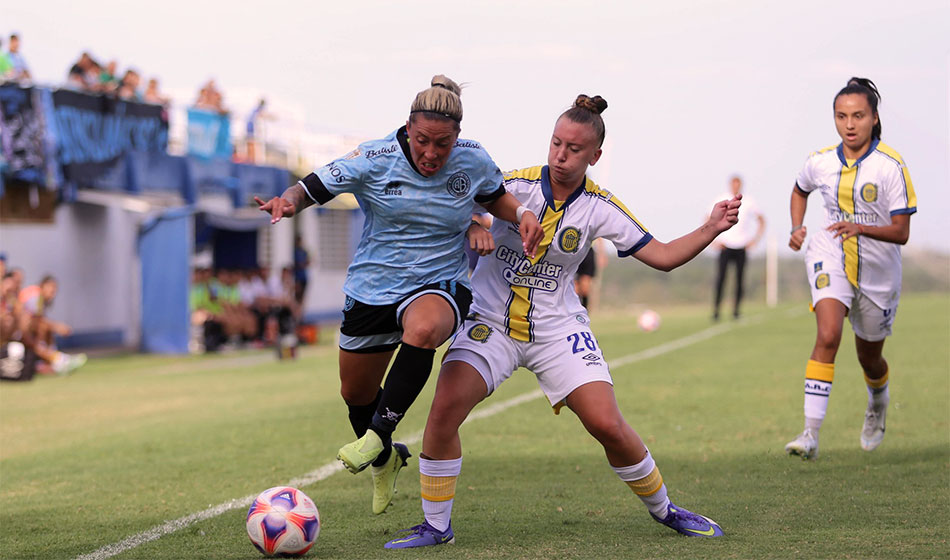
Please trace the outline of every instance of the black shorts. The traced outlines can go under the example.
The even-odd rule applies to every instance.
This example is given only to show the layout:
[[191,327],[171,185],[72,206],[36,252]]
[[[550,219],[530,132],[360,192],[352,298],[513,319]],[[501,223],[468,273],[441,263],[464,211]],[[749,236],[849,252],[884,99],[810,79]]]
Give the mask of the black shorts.
[[596,274],[595,252],[593,248],[590,248],[582,261],[579,265],[576,274],[579,275],[584,275],[594,277]]
[[421,286],[395,303],[380,306],[365,304],[347,296],[343,312],[344,316],[340,331],[340,349],[357,353],[373,353],[393,350],[399,345],[402,335],[402,316],[407,306],[420,297],[427,294],[436,294],[442,296],[452,308],[454,313],[454,332],[467,314],[472,301],[471,291],[466,287],[454,281],[445,281]]

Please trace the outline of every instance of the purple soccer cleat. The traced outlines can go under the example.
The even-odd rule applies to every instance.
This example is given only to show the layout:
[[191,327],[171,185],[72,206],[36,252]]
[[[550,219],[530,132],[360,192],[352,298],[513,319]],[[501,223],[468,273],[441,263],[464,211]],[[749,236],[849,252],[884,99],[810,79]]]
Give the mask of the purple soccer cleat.
[[714,521],[708,518],[676,506],[671,503],[668,506],[666,517],[662,519],[651,513],[651,515],[656,521],[669,527],[684,535],[696,537],[720,537],[724,534],[720,526]]
[[390,549],[396,549],[411,548],[444,544],[450,544],[454,543],[454,534],[450,525],[445,531],[439,531],[433,527],[427,522],[400,532],[406,534],[390,541],[385,544],[385,548]]

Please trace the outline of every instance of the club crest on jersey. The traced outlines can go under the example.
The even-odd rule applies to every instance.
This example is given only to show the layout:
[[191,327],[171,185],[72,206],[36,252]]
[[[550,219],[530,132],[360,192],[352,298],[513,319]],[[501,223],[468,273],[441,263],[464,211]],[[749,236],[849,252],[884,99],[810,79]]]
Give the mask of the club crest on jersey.
[[816,277],[815,281],[815,285],[816,289],[822,289],[826,287],[830,284],[830,278],[828,273],[821,273]]
[[823,269],[823,261],[819,261],[819,262],[814,263],[814,272],[821,272]]
[[876,201],[878,196],[878,190],[876,185],[872,183],[865,183],[861,188],[860,193],[863,200],[868,203],[872,203]]
[[493,328],[483,323],[478,323],[469,329],[468,334],[469,338],[473,340],[484,344],[493,332]]
[[581,235],[580,231],[576,228],[570,225],[561,232],[558,238],[558,243],[561,250],[566,253],[576,253],[580,247]]
[[456,198],[461,198],[468,194],[471,186],[471,182],[469,176],[464,172],[457,172],[452,175],[449,178],[446,186],[449,193]]

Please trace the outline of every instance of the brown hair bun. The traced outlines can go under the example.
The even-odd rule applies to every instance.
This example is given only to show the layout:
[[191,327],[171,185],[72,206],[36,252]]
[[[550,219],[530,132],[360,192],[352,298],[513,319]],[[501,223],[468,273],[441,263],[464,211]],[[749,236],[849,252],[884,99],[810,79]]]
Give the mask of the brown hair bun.
[[605,99],[598,95],[592,98],[584,94],[579,94],[574,103],[574,107],[585,109],[599,115],[608,107],[608,105]]

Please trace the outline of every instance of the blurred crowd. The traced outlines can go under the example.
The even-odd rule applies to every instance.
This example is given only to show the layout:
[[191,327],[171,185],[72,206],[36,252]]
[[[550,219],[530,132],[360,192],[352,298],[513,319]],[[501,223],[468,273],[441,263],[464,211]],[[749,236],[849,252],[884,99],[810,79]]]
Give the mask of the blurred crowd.
[[268,267],[244,270],[200,268],[194,268],[190,297],[192,324],[192,339],[190,345],[192,352],[225,350],[244,346],[261,347],[278,345],[280,337],[294,334],[300,317],[300,304],[295,298],[296,285],[293,266],[283,268],[279,277],[272,276]]
[[[89,51],[84,51],[68,69],[65,87],[88,93],[112,96],[121,100],[159,105],[170,107],[172,99],[161,91],[159,79],[154,76],[145,81],[139,69],[131,65],[121,69],[118,61],[114,59],[106,61],[95,58]],[[14,82],[26,86],[33,84],[33,78],[21,50],[21,39],[17,33],[9,34],[6,44],[0,37],[0,82]],[[260,99],[247,115],[245,121],[245,140],[243,154],[235,153],[235,160],[253,163],[258,161],[261,155],[260,138],[260,126],[262,121],[274,118],[265,110],[266,100]],[[212,78],[200,86],[197,96],[191,107],[211,112],[230,118],[231,111],[225,103],[223,93]]]
[[83,52],[78,59],[70,68],[67,75],[67,86],[85,92],[113,95],[121,100],[163,105],[167,105],[170,100],[159,91],[159,82],[157,78],[153,77],[149,79],[147,85],[142,90],[142,77],[138,70],[132,67],[127,68],[121,73],[119,69],[117,60],[111,60],[103,65],[87,52]]
[[64,323],[51,319],[48,314],[55,301],[58,290],[57,280],[52,275],[46,275],[35,285],[23,285],[24,274],[21,268],[9,267],[5,255],[0,255],[0,335],[0,377],[7,379],[28,379],[36,372],[66,375],[82,366],[87,360],[85,354],[68,354],[57,349],[56,337],[72,334],[72,329]]

